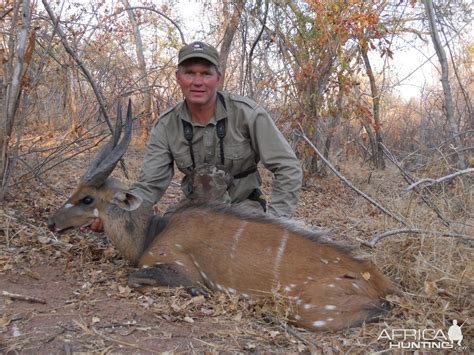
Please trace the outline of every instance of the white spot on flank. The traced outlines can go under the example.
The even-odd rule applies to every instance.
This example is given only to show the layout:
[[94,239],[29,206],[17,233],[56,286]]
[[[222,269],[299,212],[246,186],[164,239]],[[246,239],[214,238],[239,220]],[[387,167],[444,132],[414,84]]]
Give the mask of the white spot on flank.
[[235,255],[235,252],[237,248],[237,246],[242,235],[248,222],[243,220],[238,229],[235,233],[233,237],[234,242],[231,249],[230,256],[231,259],[234,259]]
[[96,207],[93,211],[94,216],[97,218],[99,217],[99,211]]
[[175,261],[176,264],[180,266],[184,266],[184,264],[180,261]]
[[330,322],[334,320],[333,318],[327,318],[326,321]]
[[307,279],[310,280],[315,280],[310,276],[308,276]]
[[289,292],[292,290],[291,287],[288,286],[284,288],[284,291]]
[[281,240],[275,260],[274,271],[274,279],[277,283],[279,279],[281,261],[285,251],[286,247],[286,245],[289,235],[288,231],[285,230]]
[[352,286],[357,289],[361,288],[360,287],[359,285],[353,282],[352,281]]
[[76,205],[69,203],[68,203],[64,205],[64,209],[65,207],[66,209],[74,207]]
[[183,251],[183,248],[181,244],[175,244],[175,247],[181,251],[182,249]]
[[297,284],[289,284],[289,287],[294,288],[296,285]]
[[315,307],[315,305],[311,304],[304,304],[304,309],[310,309]]
[[334,310],[338,307],[335,305],[325,305],[324,309],[325,308],[327,310]]
[[145,269],[151,267],[148,265],[142,265],[142,268]]
[[326,325],[326,322],[321,320],[320,320],[313,322],[313,326],[316,327],[322,327]]
[[294,316],[295,320],[301,320],[301,316],[297,314],[297,315]]
[[335,285],[331,283],[332,284],[328,284],[328,287],[333,288],[335,287]]

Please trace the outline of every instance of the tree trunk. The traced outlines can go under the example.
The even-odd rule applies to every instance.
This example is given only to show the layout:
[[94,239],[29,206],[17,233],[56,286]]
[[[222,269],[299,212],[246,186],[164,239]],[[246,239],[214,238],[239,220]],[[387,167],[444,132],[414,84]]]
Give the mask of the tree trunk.
[[367,75],[369,79],[371,91],[372,103],[373,109],[374,131],[374,137],[375,141],[372,145],[372,157],[374,165],[377,169],[385,169],[385,163],[382,146],[383,144],[381,131],[380,118],[380,95],[378,91],[374,74],[368,57],[368,53],[367,44],[361,44],[360,47],[362,56],[365,66]]
[[[14,20],[11,27],[13,32],[17,23],[21,23],[20,26],[17,43],[11,43],[10,54],[10,58],[15,57],[14,63],[7,67],[12,68],[11,72],[4,73],[6,85],[1,87],[6,89],[3,101],[3,109],[0,113],[0,200],[3,200],[6,192],[6,185],[7,171],[10,157],[9,150],[9,143],[13,128],[16,114],[19,104],[19,99],[21,95],[23,73],[24,75],[25,58],[28,42],[30,22],[30,0],[23,0],[21,14],[21,19]],[[14,37],[12,32],[9,37]],[[13,52],[16,46],[16,53]]]
[[[344,97],[342,85],[339,80],[339,91],[337,95],[336,104],[336,113],[334,117],[330,117],[329,127],[327,131],[327,135],[325,141],[323,154],[324,158],[329,161],[330,150],[334,133],[341,120],[343,100]],[[319,173],[321,176],[325,176],[327,173],[327,165],[322,163]]]
[[227,25],[225,29],[224,35],[222,43],[220,50],[220,68],[222,75],[220,89],[224,88],[225,80],[225,75],[227,63],[228,58],[233,39],[239,23],[242,12],[244,8],[245,0],[236,0],[234,10]]
[[143,45],[140,30],[134,14],[130,8],[129,0],[121,0],[127,11],[132,28],[134,39],[139,71],[143,97],[143,108],[142,133],[145,139],[148,135],[148,127],[154,119],[152,106],[151,91],[149,83],[145,59],[143,52]]
[[441,79],[444,95],[444,105],[446,112],[447,120],[456,146],[457,160],[457,165],[460,170],[465,169],[467,165],[463,150],[463,144],[459,132],[459,127],[454,115],[454,106],[452,94],[449,81],[449,71],[447,57],[440,39],[436,25],[434,8],[432,0],[424,0],[425,9],[431,31],[431,35],[434,47],[441,66]]

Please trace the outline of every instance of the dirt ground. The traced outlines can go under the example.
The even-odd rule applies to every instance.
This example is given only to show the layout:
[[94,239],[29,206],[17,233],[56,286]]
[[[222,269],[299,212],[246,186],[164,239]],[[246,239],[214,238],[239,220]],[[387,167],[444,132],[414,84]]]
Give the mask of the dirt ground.
[[[209,299],[189,296],[183,290],[167,288],[134,290],[127,287],[127,276],[132,270],[103,235],[87,230],[54,234],[46,228],[47,217],[63,203],[90,161],[90,154],[83,154],[43,175],[40,180],[25,178],[19,182],[0,209],[0,335],[0,351],[11,354],[74,353],[81,352],[139,354],[166,353],[253,353],[345,352],[366,353],[387,350],[387,341],[377,340],[382,330],[390,328],[427,327],[445,329],[455,317],[464,323],[465,346],[456,351],[468,353],[472,344],[473,327],[472,290],[472,250],[462,243],[446,239],[430,243],[445,243],[428,247],[437,250],[449,248],[452,258],[460,263],[432,276],[419,257],[421,248],[417,237],[398,237],[382,243],[373,250],[361,246],[361,242],[370,240],[375,234],[392,228],[393,222],[333,177],[309,180],[302,194],[295,217],[313,227],[323,227],[331,230],[333,238],[355,247],[388,275],[403,290],[402,297],[394,297],[392,312],[382,321],[335,333],[311,333],[301,329],[285,330],[283,323],[265,316],[271,305],[250,303],[241,299],[218,293]],[[408,203],[397,193],[404,184],[397,178],[366,170],[352,176],[363,188],[370,189],[392,203],[392,207]],[[144,151],[134,147],[127,153],[126,162],[132,182],[135,178]],[[163,211],[181,195],[176,180],[158,207]],[[265,177],[264,191],[269,191],[269,178]],[[413,265],[420,265],[420,272],[413,272]],[[411,217],[418,212],[411,210]]]

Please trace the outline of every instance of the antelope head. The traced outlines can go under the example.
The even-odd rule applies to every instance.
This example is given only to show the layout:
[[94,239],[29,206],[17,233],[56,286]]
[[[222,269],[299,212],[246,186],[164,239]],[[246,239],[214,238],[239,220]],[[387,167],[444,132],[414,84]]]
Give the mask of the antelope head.
[[101,148],[94,158],[87,172],[80,180],[79,185],[68,200],[64,203],[48,221],[48,227],[53,231],[58,232],[70,228],[76,228],[89,226],[94,219],[104,214],[112,201],[124,209],[131,210],[139,206],[142,200],[139,197],[127,194],[125,186],[119,181],[109,177],[118,162],[127,150],[131,139],[132,127],[132,121],[131,102],[129,99],[124,134],[120,141],[122,130],[122,116],[120,103],[118,105],[115,129],[111,138],[108,143]]

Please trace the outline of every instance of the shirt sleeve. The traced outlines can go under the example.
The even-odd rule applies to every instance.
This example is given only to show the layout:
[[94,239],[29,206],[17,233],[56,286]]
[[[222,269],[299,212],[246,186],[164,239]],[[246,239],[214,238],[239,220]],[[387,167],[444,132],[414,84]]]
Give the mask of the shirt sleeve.
[[154,204],[159,201],[170,184],[174,173],[173,164],[173,158],[170,152],[165,126],[160,119],[152,128],[147,144],[145,156],[143,161],[137,181],[131,186],[130,191],[138,195],[148,202]]
[[264,166],[273,173],[271,201],[267,213],[281,217],[292,217],[297,204],[299,192],[302,184],[302,170],[299,161],[291,147],[277,127],[267,112],[262,107],[256,107],[253,113],[254,121],[250,128],[250,133],[253,147],[257,151]]

